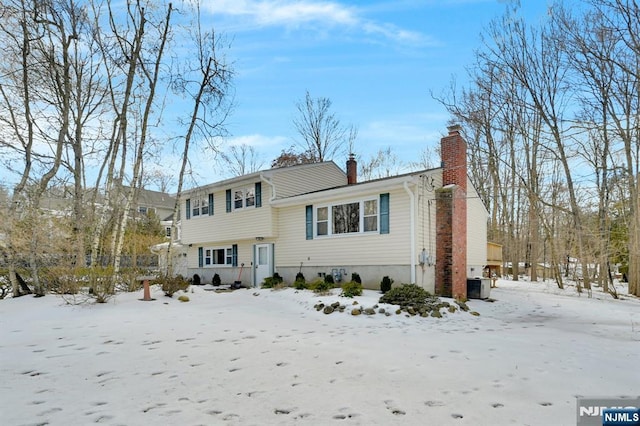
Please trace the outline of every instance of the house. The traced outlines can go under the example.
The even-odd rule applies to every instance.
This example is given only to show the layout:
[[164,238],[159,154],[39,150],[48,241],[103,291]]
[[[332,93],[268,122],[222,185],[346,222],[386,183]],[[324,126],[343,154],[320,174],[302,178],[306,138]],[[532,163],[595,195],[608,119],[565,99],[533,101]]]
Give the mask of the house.
[[345,173],[333,161],[266,170],[190,189],[182,194],[181,244],[186,248],[187,276],[198,275],[203,283],[210,282],[214,274],[218,273],[223,282],[242,281],[243,285],[258,286],[276,271],[288,282],[293,282],[297,273],[302,271],[307,281],[331,273],[337,281],[350,279],[352,273],[359,273],[365,287],[377,289],[383,276],[389,276],[397,283],[416,283],[429,291],[444,295],[466,295],[466,278],[481,275],[487,260],[486,227],[487,211],[469,180],[466,171],[466,143],[460,134],[460,126],[450,126],[448,135],[441,140],[442,167],[364,182],[357,182],[357,165],[353,156],[348,159]]

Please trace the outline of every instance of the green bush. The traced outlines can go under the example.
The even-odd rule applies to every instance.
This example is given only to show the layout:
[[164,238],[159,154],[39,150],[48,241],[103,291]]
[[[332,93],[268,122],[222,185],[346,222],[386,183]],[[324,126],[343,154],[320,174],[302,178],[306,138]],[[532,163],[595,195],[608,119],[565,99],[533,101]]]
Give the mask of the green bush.
[[334,286],[333,284],[326,281],[327,280],[318,279],[309,285],[308,287],[316,293],[321,294],[325,294],[329,292]]
[[347,297],[351,298],[357,296],[361,296],[363,291],[362,284],[358,282],[354,281],[343,283],[342,287],[342,291],[341,296]]
[[352,273],[351,276],[351,281],[354,282],[361,284],[362,284],[361,278],[359,274],[357,273]]
[[324,278],[324,282],[332,285],[331,287],[333,287],[333,283],[334,285],[335,283],[333,275],[329,274],[326,274]]
[[304,275],[302,272],[298,272],[296,275],[295,279],[296,283],[298,281],[306,282]]
[[283,280],[281,276],[276,272],[277,273],[274,273],[272,277],[266,277],[263,282],[261,287],[264,288],[274,288],[282,284]]
[[308,288],[306,281],[302,280],[296,280],[293,285],[294,288],[298,290],[304,290]]
[[428,299],[434,298],[425,289],[414,284],[404,284],[399,287],[393,288],[384,294],[379,300],[380,303],[385,303],[403,306],[417,306],[424,305]]
[[382,280],[380,285],[380,289],[383,294],[385,294],[391,290],[393,282],[393,279],[391,279],[387,276],[384,276]]
[[180,275],[174,277],[162,277],[154,281],[155,284],[160,284],[163,292],[168,297],[172,297],[174,293],[181,290],[186,291],[190,284],[186,279]]
[[218,273],[215,273],[212,278],[212,285],[215,286],[219,286],[223,283],[221,283],[221,279]]

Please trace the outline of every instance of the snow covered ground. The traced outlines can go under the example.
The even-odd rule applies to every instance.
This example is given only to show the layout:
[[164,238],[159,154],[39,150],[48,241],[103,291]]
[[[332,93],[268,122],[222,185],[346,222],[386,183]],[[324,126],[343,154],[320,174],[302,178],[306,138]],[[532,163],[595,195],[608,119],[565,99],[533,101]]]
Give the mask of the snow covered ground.
[[[560,291],[552,284],[500,281],[490,295],[495,302],[472,300],[468,306],[481,314],[478,318],[462,311],[437,319],[396,315],[352,316],[346,312],[326,315],[313,309],[317,301],[353,303],[337,294],[322,297],[293,290],[240,290],[222,294],[200,288],[189,290],[187,303],[165,297],[154,288],[155,301],[141,302],[142,293],[120,294],[109,304],[71,306],[55,295],[42,298],[25,297],[0,301],[0,423],[4,425],[76,425],[98,423],[117,425],[339,425],[576,425],[576,396],[636,396],[640,389],[640,301],[636,299],[616,300],[601,294],[577,296],[573,290]],[[380,298],[378,292],[368,291],[356,301],[369,308]]]

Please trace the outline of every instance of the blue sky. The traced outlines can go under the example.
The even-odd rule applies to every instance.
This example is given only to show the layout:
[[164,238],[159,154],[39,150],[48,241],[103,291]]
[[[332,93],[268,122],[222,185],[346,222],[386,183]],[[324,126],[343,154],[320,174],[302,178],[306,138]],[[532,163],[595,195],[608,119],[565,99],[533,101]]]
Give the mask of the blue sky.
[[[429,0],[371,1],[365,2],[326,0],[211,0],[205,3],[204,21],[233,40],[227,57],[235,63],[235,109],[226,124],[230,133],[226,145],[246,143],[254,146],[267,167],[283,148],[291,146],[297,136],[291,122],[296,114],[295,103],[309,91],[312,97],[327,97],[333,102],[332,109],[343,123],[355,125],[359,131],[356,146],[357,154],[362,161],[389,145],[402,162],[414,161],[425,147],[436,145],[446,129],[449,116],[443,107],[431,97],[431,92],[439,94],[448,88],[454,77],[459,85],[466,83],[466,68],[473,64],[473,51],[481,45],[480,32],[492,19],[501,15],[506,7],[506,0]],[[545,13],[545,1],[534,1],[524,8],[533,20]],[[336,162],[342,167],[345,159],[337,158]]]

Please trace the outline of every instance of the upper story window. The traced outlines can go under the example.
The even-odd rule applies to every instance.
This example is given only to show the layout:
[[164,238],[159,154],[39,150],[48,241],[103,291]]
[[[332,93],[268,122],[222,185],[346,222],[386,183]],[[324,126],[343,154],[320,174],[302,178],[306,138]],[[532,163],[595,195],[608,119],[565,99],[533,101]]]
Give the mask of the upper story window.
[[213,195],[212,193],[205,196],[191,198],[186,200],[186,209],[187,219],[196,218],[196,217],[212,215],[214,207],[213,204]]
[[257,182],[252,185],[238,188],[230,189],[226,190],[226,209],[227,213],[231,212],[235,210],[240,210],[248,208],[258,208],[262,206],[262,189],[261,182]]
[[147,215],[155,212],[155,208],[151,207],[143,206],[138,206],[138,213],[141,215]]
[[208,198],[202,197],[204,198],[195,198],[191,200],[192,213],[192,217],[196,217],[201,215],[204,216],[208,215],[209,209]]
[[240,188],[234,190],[234,210],[255,206],[255,191],[254,187],[248,187],[246,188]]

